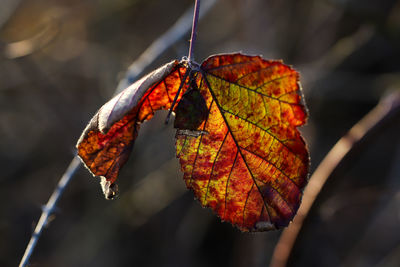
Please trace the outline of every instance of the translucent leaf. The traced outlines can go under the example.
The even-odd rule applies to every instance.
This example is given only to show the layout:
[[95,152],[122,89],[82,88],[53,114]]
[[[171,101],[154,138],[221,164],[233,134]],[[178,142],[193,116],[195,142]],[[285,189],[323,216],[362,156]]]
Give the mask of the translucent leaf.
[[[140,123],[153,117],[155,111],[161,109],[169,109],[177,92],[187,68],[176,61],[173,61],[152,72],[126,89],[102,106],[89,123],[78,141],[77,146],[79,156],[93,175],[103,177],[102,186],[107,198],[112,198],[116,193],[113,186],[120,170],[127,160],[131,152],[133,144],[137,136],[140,127]],[[186,89],[185,85],[178,97],[178,102]]]
[[228,221],[243,230],[252,231],[260,231],[274,229],[288,225],[298,209],[302,195],[302,191],[307,182],[309,159],[308,152],[304,141],[296,127],[304,124],[306,119],[305,109],[301,102],[301,96],[298,72],[279,61],[268,61],[256,56],[247,56],[240,54],[228,54],[209,57],[201,66],[196,78],[197,88],[205,101],[209,114],[196,129],[181,129],[177,131],[176,147],[186,185],[194,191],[196,197],[203,206],[211,207],[223,220]]

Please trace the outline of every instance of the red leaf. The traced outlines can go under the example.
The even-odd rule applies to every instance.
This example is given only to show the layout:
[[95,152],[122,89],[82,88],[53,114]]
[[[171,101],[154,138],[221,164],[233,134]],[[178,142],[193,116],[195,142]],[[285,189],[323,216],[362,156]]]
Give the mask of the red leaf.
[[[141,122],[151,119],[155,111],[161,109],[169,109],[181,83],[187,69],[176,61],[172,61],[149,74],[129,87],[102,106],[89,123],[77,143],[78,153],[79,156],[93,175],[103,177],[103,190],[107,198],[112,198],[116,193],[113,184],[117,178],[119,172],[129,157],[135,139],[136,139]],[[186,87],[181,90],[178,100],[185,91]]]
[[304,106],[301,102],[301,93],[298,73],[280,61],[269,61],[257,56],[248,56],[240,54],[227,54],[210,57],[199,66],[191,67],[186,62],[180,63],[176,61],[167,64],[140,80],[104,105],[93,118],[78,141],[78,154],[93,174],[104,177],[103,189],[107,197],[113,197],[115,193],[114,183],[121,168],[129,156],[141,122],[151,118],[156,110],[170,107],[179,87],[183,86],[182,91],[177,98],[176,117],[174,125],[177,129],[176,149],[187,187],[192,190],[203,206],[211,207],[223,220],[228,221],[245,231],[261,231],[280,228],[287,225],[293,218],[300,204],[303,190],[307,182],[309,158],[305,143],[297,128],[305,123],[307,115]]
[[208,117],[195,129],[196,135],[186,131],[178,131],[176,146],[186,184],[191,188],[202,205],[210,207],[224,220],[231,222],[242,230],[259,231],[273,229],[288,225],[299,207],[303,189],[307,181],[309,158],[305,144],[296,126],[304,125],[306,117],[304,107],[300,102],[300,89],[297,72],[278,61],[266,61],[259,57],[254,57],[237,54],[230,54],[210,57],[201,65],[197,80],[197,85],[209,111]]

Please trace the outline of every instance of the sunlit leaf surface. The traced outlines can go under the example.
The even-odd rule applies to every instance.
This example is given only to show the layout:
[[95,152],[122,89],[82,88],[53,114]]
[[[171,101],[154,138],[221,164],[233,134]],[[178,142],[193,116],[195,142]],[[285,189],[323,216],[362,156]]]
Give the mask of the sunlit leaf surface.
[[151,118],[156,110],[170,108],[179,88],[183,88],[177,97],[177,104],[172,108],[176,113],[174,125],[177,130],[176,150],[187,187],[193,190],[196,197],[203,206],[211,207],[223,220],[228,221],[244,231],[260,231],[280,228],[287,225],[293,218],[300,204],[303,189],[307,182],[309,158],[305,143],[297,128],[306,122],[305,108],[301,101],[301,95],[298,72],[279,61],[268,61],[256,56],[248,56],[240,54],[228,54],[210,57],[198,67],[185,61],[168,63],[135,83],[101,107],[86,128],[78,142],[78,154],[88,168],[94,175],[103,177],[102,184],[106,197],[113,198],[116,190],[113,186],[120,170],[127,160],[139,130],[140,123]]
[[304,124],[306,120],[306,113],[301,101],[301,97],[298,72],[279,61],[266,61],[259,57],[247,56],[239,54],[229,54],[210,57],[200,67],[196,80],[197,86],[206,103],[209,114],[193,131],[178,130],[176,143],[177,155],[180,161],[186,185],[194,191],[196,197],[203,206],[211,207],[223,220],[231,222],[242,230],[257,231],[269,230],[286,226],[291,221],[299,206],[303,189],[307,182],[309,159],[308,152],[304,141],[296,127]]

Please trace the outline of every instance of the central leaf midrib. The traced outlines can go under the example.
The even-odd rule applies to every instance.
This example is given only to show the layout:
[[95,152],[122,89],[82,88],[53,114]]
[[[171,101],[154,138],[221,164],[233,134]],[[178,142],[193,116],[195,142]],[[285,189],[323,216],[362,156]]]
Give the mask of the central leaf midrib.
[[231,135],[234,142],[237,147],[240,154],[253,181],[253,182],[256,186],[259,193],[263,200],[263,203],[268,213],[269,219],[273,224],[272,219],[268,211],[267,205],[264,200],[261,190],[256,182],[256,180],[244,157],[244,156],[240,148],[241,148],[237,142],[226,119],[221,110],[219,102],[211,88],[210,84],[206,76],[206,72],[204,70],[200,69],[200,71],[202,75],[213,98],[219,111],[221,114],[229,132]]

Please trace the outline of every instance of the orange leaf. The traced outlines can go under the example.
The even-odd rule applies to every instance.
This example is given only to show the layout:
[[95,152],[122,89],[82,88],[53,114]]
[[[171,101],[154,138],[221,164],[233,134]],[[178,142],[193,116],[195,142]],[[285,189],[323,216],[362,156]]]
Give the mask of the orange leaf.
[[[176,116],[174,125],[177,130],[176,150],[187,187],[192,189],[203,206],[211,207],[223,220],[228,221],[245,231],[263,231],[287,226],[297,212],[307,180],[309,161],[306,145],[297,128],[306,122],[306,112],[301,100],[301,93],[298,73],[290,67],[279,61],[268,61],[256,56],[248,56],[240,54],[229,54],[210,57],[199,66],[192,63],[173,61],[156,70],[131,86],[105,104],[96,114],[86,128],[77,144],[78,154],[93,175],[101,176],[103,189],[107,198],[112,198],[116,193],[115,183],[120,169],[127,160],[138,132],[140,123],[151,118],[156,110],[172,108],[173,98],[177,97]],[[180,86],[182,91],[177,95]]]
[[[102,184],[103,190],[107,198],[114,198],[117,189],[114,184],[120,170],[127,160],[129,156],[138,133],[140,123],[153,117],[155,111],[161,109],[169,109],[181,83],[186,71],[186,67],[176,61],[172,61],[149,74],[129,87],[102,106],[89,123],[77,143],[78,155],[93,175],[102,177]],[[186,89],[184,85],[178,98],[178,101]]]
[[300,204],[303,189],[307,182],[309,158],[305,143],[296,127],[304,124],[306,119],[305,107],[301,104],[301,97],[298,72],[278,61],[267,61],[257,56],[246,56],[241,54],[214,55],[202,63],[196,79],[196,86],[205,101],[205,105],[209,113],[204,119],[191,119],[197,123],[197,129],[182,129],[177,131],[176,147],[186,185],[194,191],[196,197],[203,206],[211,207],[223,220],[231,222],[242,230],[259,231],[274,229],[287,226],[295,214]]

